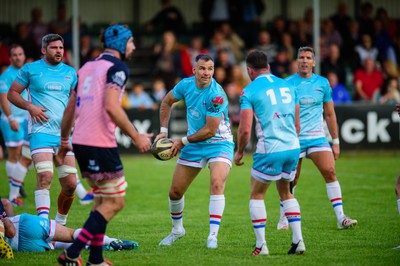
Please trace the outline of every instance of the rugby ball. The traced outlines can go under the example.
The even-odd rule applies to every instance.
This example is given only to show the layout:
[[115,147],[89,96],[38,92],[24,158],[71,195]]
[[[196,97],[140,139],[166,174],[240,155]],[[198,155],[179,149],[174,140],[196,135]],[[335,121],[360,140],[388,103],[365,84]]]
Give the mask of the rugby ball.
[[166,138],[162,138],[152,144],[151,148],[151,152],[156,159],[164,161],[171,159],[172,157],[169,153],[170,149],[173,145],[173,143],[170,139]]

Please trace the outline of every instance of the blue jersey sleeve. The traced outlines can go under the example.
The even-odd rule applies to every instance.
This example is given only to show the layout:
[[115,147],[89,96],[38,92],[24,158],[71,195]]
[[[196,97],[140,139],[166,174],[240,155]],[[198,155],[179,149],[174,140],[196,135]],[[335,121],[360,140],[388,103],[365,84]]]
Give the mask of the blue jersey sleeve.
[[73,71],[73,82],[71,88],[75,90],[77,87],[78,79],[76,71]]
[[30,77],[29,70],[29,64],[25,64],[18,72],[15,80],[19,83],[26,88],[27,87],[29,86],[29,81]]
[[297,90],[293,85],[292,90],[294,90],[295,102],[295,104],[299,104],[299,98]]
[[212,93],[208,98],[205,104],[206,104],[206,116],[219,117],[221,117],[221,115],[228,105],[228,101],[226,96],[222,93]]
[[240,104],[240,108],[241,110],[246,109],[253,109],[253,107],[249,98],[250,98],[249,92],[244,89],[241,94],[239,100]]
[[120,64],[116,64],[109,68],[109,70],[107,72],[107,78],[106,82],[107,84],[111,83],[116,85],[121,89],[126,85],[128,76],[128,70],[126,66],[122,63]]
[[330,87],[328,80],[324,78],[324,82],[322,83],[324,94],[323,101],[324,103],[328,102],[332,100],[332,89]]
[[6,79],[3,74],[2,76],[1,74],[0,79],[0,93],[7,93],[9,88],[8,84],[7,83]]
[[181,81],[173,88],[172,93],[175,99],[180,100],[184,98],[184,94],[183,91],[184,93],[183,87],[184,89],[183,82]]

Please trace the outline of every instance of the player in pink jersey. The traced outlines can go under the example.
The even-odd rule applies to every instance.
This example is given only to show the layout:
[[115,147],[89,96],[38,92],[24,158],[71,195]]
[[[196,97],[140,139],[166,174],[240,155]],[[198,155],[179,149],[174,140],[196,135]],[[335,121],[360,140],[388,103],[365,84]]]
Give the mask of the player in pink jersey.
[[87,62],[78,72],[79,80],[77,89],[72,94],[63,117],[61,128],[61,144],[58,159],[62,161],[67,151],[72,150],[68,140],[75,117],[74,133],[72,141],[74,150],[82,175],[93,189],[95,196],[93,209],[78,236],[70,247],[63,252],[58,258],[59,265],[83,265],[79,254],[90,240],[90,253],[87,265],[111,265],[110,261],[104,260],[102,252],[103,240],[107,224],[123,207],[125,203],[125,190],[127,186],[114,132],[117,126],[130,137],[140,152],[147,152],[151,145],[149,138],[151,134],[139,134],[129,120],[120,104],[128,76],[128,68],[120,59],[130,59],[135,49],[131,30],[121,25],[113,25],[106,29],[102,37],[106,50],[98,57],[92,61]]

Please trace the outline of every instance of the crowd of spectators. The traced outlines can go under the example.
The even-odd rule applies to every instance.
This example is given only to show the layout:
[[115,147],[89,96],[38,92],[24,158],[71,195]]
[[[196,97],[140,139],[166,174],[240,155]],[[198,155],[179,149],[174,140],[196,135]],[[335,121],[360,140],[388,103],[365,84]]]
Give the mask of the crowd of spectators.
[[[227,1],[201,0],[200,10],[203,17],[203,30],[198,36],[194,36],[186,43],[181,41],[182,32],[178,33],[172,29],[166,29],[160,43],[154,45],[154,68],[153,77],[164,79],[167,91],[171,90],[178,80],[191,75],[191,66],[187,57],[192,58],[201,52],[208,52],[215,60],[215,78],[225,89],[232,105],[231,116],[234,121],[239,109],[235,107],[241,91],[249,82],[242,60],[250,49],[258,49],[264,51],[268,56],[272,73],[283,78],[297,72],[296,55],[298,47],[313,46],[313,8],[306,8],[302,19],[291,20],[278,16],[263,26],[259,19],[265,9],[262,1],[246,1],[246,12],[242,0],[232,1],[233,5],[227,5]],[[321,74],[329,79],[333,92],[333,99],[336,104],[360,103],[391,104],[399,101],[399,87],[400,39],[399,35],[400,21],[389,17],[386,9],[379,7],[375,10],[371,2],[364,2],[360,7],[358,19],[348,14],[346,3],[340,2],[335,12],[320,22],[320,42]],[[165,45],[165,35],[172,35],[168,38],[173,40],[173,48],[160,53],[157,47]],[[248,20],[250,12],[255,20]],[[160,59],[163,63],[164,71],[160,66]],[[186,32],[188,36],[192,36],[190,32]],[[249,31],[250,28],[258,31]],[[180,24],[185,22],[180,20]]]
[[[56,18],[46,23],[42,21],[42,9],[39,7],[34,7],[31,11],[31,16],[30,21],[20,21],[15,27],[12,36],[0,36],[0,74],[4,68],[8,66],[9,62],[9,46],[14,43],[22,46],[26,55],[26,62],[31,62],[41,58],[41,50],[40,52],[42,37],[49,33],[56,33],[62,36],[64,40],[64,44],[65,52],[63,62],[72,65],[72,20],[67,17],[67,10],[65,5],[63,2],[57,6],[56,14]],[[80,28],[80,61],[82,65],[89,60],[98,56],[102,52],[102,47],[95,45],[92,38],[89,34],[86,26],[83,23]]]
[[[389,17],[387,10],[380,6],[375,10],[371,2],[364,2],[360,7],[360,16],[356,18],[348,15],[346,3],[340,2],[335,12],[327,18],[320,21],[320,43],[321,74],[328,78],[333,90],[333,99],[336,104],[360,103],[391,104],[399,100],[399,87],[400,39],[399,35],[400,21]],[[272,73],[283,78],[297,72],[296,58],[297,48],[304,46],[313,46],[313,8],[306,8],[302,19],[292,20],[279,16],[270,21],[266,25],[262,25],[259,19],[265,8],[262,1],[246,1],[247,11],[252,9],[254,17],[253,27],[258,29],[254,34],[254,38],[249,37],[249,21],[245,19],[246,15],[241,1],[233,1],[233,6],[220,4],[227,1],[210,1],[201,1],[200,11],[208,16],[203,18],[204,30],[201,34],[202,40],[197,36],[192,37],[197,43],[194,55],[198,53],[207,51],[215,60],[215,79],[223,86],[232,102],[232,117],[235,117],[235,100],[242,89],[249,81],[243,66],[243,60],[247,52],[252,49],[258,49],[264,51],[268,56]],[[171,49],[168,66],[173,66],[174,74],[164,72],[158,67],[160,56],[165,59],[165,55],[155,52],[156,59],[154,77],[162,77],[166,73],[169,77],[166,81],[166,88],[168,92],[178,80],[191,75],[190,71],[185,72],[185,52],[193,44],[180,43],[181,38],[176,35],[172,29],[163,34],[175,35],[174,42],[175,49]],[[238,81],[240,75],[242,81]]]
[[[260,18],[265,9],[263,0],[240,0],[226,1],[200,0],[199,12],[203,20],[196,30],[187,27],[183,13],[169,0],[160,0],[160,10],[146,23],[138,28],[142,33],[158,35],[157,42],[146,48],[152,49],[152,65],[149,77],[151,87],[144,87],[144,84],[131,79],[132,88],[128,89],[124,101],[124,108],[157,109],[157,105],[165,94],[181,79],[192,75],[193,59],[200,53],[209,53],[215,60],[215,78],[225,89],[232,104],[232,119],[237,118],[237,100],[241,91],[249,82],[243,63],[246,53],[252,49],[259,49],[267,54],[273,74],[283,78],[297,72],[296,57],[297,49],[302,46],[313,46],[313,8],[305,8],[303,19],[291,20],[280,15],[264,24]],[[320,22],[320,42],[321,74],[328,78],[333,90],[333,98],[336,104],[344,104],[361,102],[365,103],[388,104],[399,103],[400,23],[400,19],[389,18],[387,10],[381,7],[376,8],[369,2],[363,2],[359,11],[360,16],[356,18],[348,15],[346,3],[340,2],[335,12]],[[65,5],[59,5],[57,12],[57,18],[47,24],[41,21],[41,8],[33,8],[31,15],[31,21],[18,23],[10,42],[21,44],[25,50],[29,62],[40,57],[40,38],[51,31],[64,36],[67,51],[65,61],[69,64],[72,39],[71,28],[71,21],[67,19]],[[80,38],[80,60],[82,65],[101,53],[101,48],[93,44],[91,35],[82,27]],[[0,65],[8,66],[8,44],[0,41]]]

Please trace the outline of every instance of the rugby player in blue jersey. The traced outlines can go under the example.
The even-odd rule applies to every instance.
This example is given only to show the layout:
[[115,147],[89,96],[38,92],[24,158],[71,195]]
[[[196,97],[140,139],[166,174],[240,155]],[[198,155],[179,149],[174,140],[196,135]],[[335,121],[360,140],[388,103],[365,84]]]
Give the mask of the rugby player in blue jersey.
[[[343,207],[341,187],[336,176],[335,165],[335,160],[339,158],[340,151],[338,130],[336,117],[332,95],[332,90],[327,79],[312,72],[316,64],[314,50],[310,47],[300,47],[297,54],[298,73],[291,75],[285,79],[295,87],[299,98],[300,110],[300,132],[299,136],[300,144],[300,156],[296,176],[292,185],[292,194],[300,176],[302,162],[303,158],[310,158],[318,169],[326,182],[326,188],[328,197],[331,203],[337,219],[337,225],[339,229],[345,229],[353,227],[357,225],[357,220],[351,219],[344,214]],[[287,220],[281,208],[281,218],[278,224],[278,229],[287,229]],[[332,138],[332,147],[329,143],[326,137],[324,129],[324,118],[330,134]]]
[[174,143],[170,151],[174,157],[180,152],[169,193],[169,205],[173,229],[170,234],[158,244],[163,245],[171,245],[178,239],[185,235],[183,224],[184,194],[192,182],[199,173],[208,163],[210,171],[210,189],[209,218],[210,231],[207,240],[207,248],[218,248],[217,237],[225,205],[224,189],[227,177],[232,165],[234,144],[228,116],[228,102],[227,97],[223,89],[212,77],[214,73],[214,61],[208,54],[200,54],[196,58],[193,70],[194,76],[181,80],[166,96],[160,105],[160,120],[161,130],[155,140],[168,137],[168,126],[172,105],[181,100],[185,101],[188,126],[187,135],[180,139],[173,139]]

